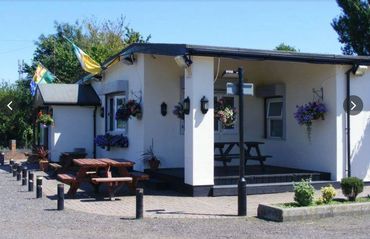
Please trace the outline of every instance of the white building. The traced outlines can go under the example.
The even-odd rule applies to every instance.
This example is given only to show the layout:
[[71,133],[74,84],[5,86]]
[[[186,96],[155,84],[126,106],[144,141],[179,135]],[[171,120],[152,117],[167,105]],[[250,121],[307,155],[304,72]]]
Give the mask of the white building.
[[[263,154],[271,155],[266,164],[276,166],[325,172],[330,173],[331,181],[338,181],[347,175],[349,149],[351,161],[351,175],[370,181],[370,113],[370,70],[366,71],[366,65],[370,65],[370,57],[327,55],[217,47],[176,44],[132,44],[104,64],[105,69],[101,78],[90,77],[78,83],[91,85],[99,96],[101,103],[95,112],[96,118],[96,135],[102,135],[106,133],[126,135],[130,144],[127,148],[112,147],[109,151],[96,146],[96,157],[106,157],[136,161],[135,170],[142,170],[147,167],[141,159],[141,154],[153,144],[155,153],[161,161],[161,168],[184,168],[184,181],[191,189],[193,195],[202,194],[209,194],[208,190],[214,185],[214,168],[222,163],[214,161],[214,143],[239,141],[237,124],[226,129],[214,120],[214,99],[224,97],[237,108],[238,97],[226,94],[226,83],[237,81],[224,78],[221,73],[229,69],[235,70],[241,66],[244,70],[244,81],[255,85],[255,95],[244,97],[245,140],[263,142]],[[58,154],[64,150],[71,150],[76,147],[85,147],[90,156],[94,157],[93,134],[93,107],[68,107],[52,105],[55,122],[54,130],[49,131],[49,147],[52,153],[52,160],[56,160]],[[324,103],[327,109],[324,120],[315,120],[312,126],[311,142],[307,138],[305,127],[298,124],[293,116],[297,105],[302,105],[314,100],[319,100]],[[113,117],[120,104],[129,99],[134,99],[142,103],[143,114],[141,119],[132,118],[126,122],[117,122]],[[348,95],[356,95],[363,100],[363,108],[360,113],[350,116],[350,132],[347,136],[347,114],[344,108],[344,102]],[[190,100],[190,112],[182,121],[172,113],[173,107],[187,96]],[[209,110],[205,114],[200,111],[202,97],[209,99]],[[58,139],[68,138],[69,149],[63,144],[58,144]],[[78,115],[81,126],[70,127]],[[279,113],[274,115],[268,112],[275,104]],[[161,105],[167,108],[167,114],[162,116]],[[231,164],[237,165],[239,160],[233,160]],[[350,148],[348,149],[348,139],[350,137]]]

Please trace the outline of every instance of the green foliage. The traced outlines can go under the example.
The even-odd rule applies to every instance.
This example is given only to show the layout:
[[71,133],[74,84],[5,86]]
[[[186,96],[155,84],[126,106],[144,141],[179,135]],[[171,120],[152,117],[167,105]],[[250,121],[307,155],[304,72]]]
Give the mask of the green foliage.
[[120,18],[114,21],[108,20],[99,23],[95,18],[90,18],[86,19],[80,23],[78,21],[73,24],[67,23],[61,23],[55,22],[56,34],[46,35],[42,34],[36,43],[36,48],[31,65],[26,65],[23,70],[28,74],[28,79],[31,79],[33,75],[38,62],[40,62],[53,73],[58,77],[56,83],[73,83],[82,78],[86,73],[82,69],[78,60],[73,51],[71,44],[64,39],[63,35],[70,39],[80,48],[89,55],[96,61],[101,64],[108,58],[117,53],[130,44],[137,42],[149,42],[150,35],[145,38],[138,32],[129,27],[125,22],[125,18],[121,16]]
[[286,43],[281,43],[273,50],[284,51],[298,52],[300,51],[295,48],[295,47],[285,44]]
[[336,191],[334,187],[331,185],[327,185],[329,186],[323,187],[321,188],[322,198],[323,203],[327,204],[331,202],[336,195]]
[[307,206],[313,203],[314,193],[315,191],[313,187],[310,183],[310,180],[306,180],[302,179],[302,181],[294,184],[294,192],[295,196],[294,197],[294,201],[296,202],[301,206]]
[[48,126],[53,124],[54,122],[54,121],[50,114],[46,114],[41,112],[38,113],[37,123],[40,123]]
[[340,43],[345,44],[342,48],[343,53],[350,55],[354,54],[363,55],[370,55],[370,2],[363,0],[337,0],[338,5],[342,9],[342,13],[339,17],[334,19],[331,24],[334,29],[338,34]]
[[356,177],[346,177],[348,178],[343,178],[341,181],[341,187],[343,194],[347,197],[349,201],[355,201],[358,194],[359,194],[363,191],[364,185],[363,181],[360,179]]
[[[0,145],[4,147],[8,147],[11,139],[17,140],[17,146],[21,147],[25,146],[24,134],[27,128],[32,128],[32,98],[30,94],[29,85],[29,81],[24,80],[20,80],[13,84],[11,84],[4,82],[0,82],[0,109],[2,113],[0,115]],[[27,143],[31,145],[32,137],[28,133],[27,138]],[[12,102],[11,107],[13,108],[13,112],[6,106],[11,100]]]

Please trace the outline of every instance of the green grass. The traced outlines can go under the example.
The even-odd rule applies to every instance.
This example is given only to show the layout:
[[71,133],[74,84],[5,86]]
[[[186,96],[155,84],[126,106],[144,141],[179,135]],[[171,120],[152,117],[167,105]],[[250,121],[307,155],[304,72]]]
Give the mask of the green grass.
[[[335,205],[346,204],[357,203],[366,202],[370,202],[370,197],[359,197],[354,202],[346,200],[347,199],[333,199],[331,202],[326,204],[322,203],[323,204],[318,204],[317,201],[315,201],[310,205],[306,206],[309,207],[321,206],[330,205]],[[299,205],[295,202],[288,202],[290,203],[286,203],[276,204],[276,206],[283,208],[291,208],[304,207]]]

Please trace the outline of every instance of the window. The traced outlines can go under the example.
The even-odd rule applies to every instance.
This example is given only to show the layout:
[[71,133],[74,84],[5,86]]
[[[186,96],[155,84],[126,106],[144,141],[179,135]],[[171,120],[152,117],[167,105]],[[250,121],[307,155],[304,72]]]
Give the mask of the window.
[[284,133],[283,112],[283,99],[282,97],[279,97],[275,98],[267,98],[266,101],[266,133],[267,138],[283,138]]
[[125,95],[121,94],[117,94],[113,95],[109,95],[107,98],[108,106],[107,116],[108,114],[108,130],[111,131],[119,131],[125,133],[127,133],[127,122],[122,120],[116,120],[115,117],[117,110],[126,102],[126,98]]
[[[221,122],[219,120],[215,119],[214,124],[214,129],[215,133],[236,133],[236,124],[230,125],[232,126],[223,126]],[[222,94],[216,94],[214,98],[214,105],[216,105],[216,102],[221,99],[225,100],[224,101],[225,106],[229,106],[232,108],[237,108],[236,99],[234,96],[229,96],[231,95],[226,96]]]

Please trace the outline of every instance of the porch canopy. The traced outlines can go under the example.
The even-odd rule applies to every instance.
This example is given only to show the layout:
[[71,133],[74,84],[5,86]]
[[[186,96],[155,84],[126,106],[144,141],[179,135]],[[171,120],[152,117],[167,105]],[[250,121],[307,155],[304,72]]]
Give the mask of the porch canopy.
[[66,105],[89,106],[98,106],[101,104],[98,96],[94,90],[91,85],[71,84],[39,84],[37,90],[34,105],[35,107],[51,105]]

